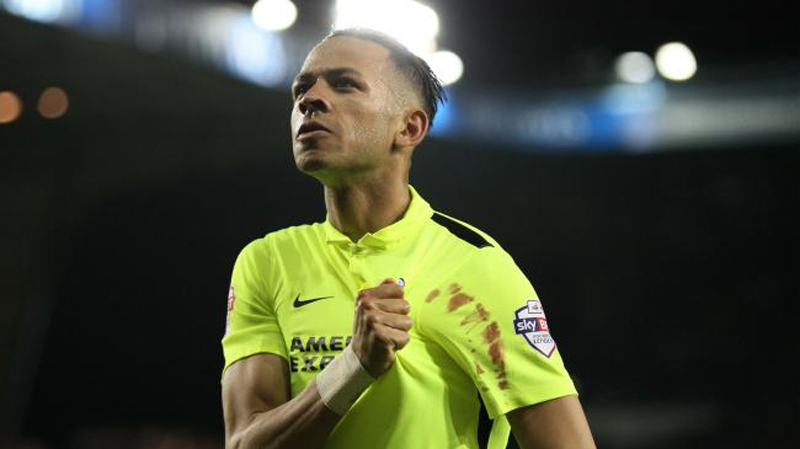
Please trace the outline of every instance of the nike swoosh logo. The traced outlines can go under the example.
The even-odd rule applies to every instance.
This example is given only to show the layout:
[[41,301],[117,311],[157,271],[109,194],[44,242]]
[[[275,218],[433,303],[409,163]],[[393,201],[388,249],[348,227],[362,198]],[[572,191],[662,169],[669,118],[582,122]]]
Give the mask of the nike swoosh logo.
[[295,308],[298,308],[312,303],[320,300],[332,298],[335,296],[326,296],[314,298],[306,300],[300,300],[300,296],[298,293],[298,295],[295,299],[293,304]]

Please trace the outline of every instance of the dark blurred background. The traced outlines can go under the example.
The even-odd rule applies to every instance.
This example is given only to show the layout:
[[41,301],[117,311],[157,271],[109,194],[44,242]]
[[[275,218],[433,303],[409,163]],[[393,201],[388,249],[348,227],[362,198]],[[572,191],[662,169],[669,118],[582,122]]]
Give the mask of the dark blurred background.
[[[599,448],[800,448],[800,280],[800,5],[797,1],[689,2],[464,2],[426,1],[439,15],[438,47],[460,55],[464,73],[448,87],[451,99],[432,135],[417,151],[411,182],[435,207],[489,232],[512,254],[546,303],[552,329],[579,390]],[[222,448],[223,438],[219,379],[228,281],[234,259],[243,245],[273,229],[325,219],[320,185],[296,172],[290,153],[288,83],[311,45],[325,35],[332,25],[333,1],[296,1],[297,21],[284,31],[266,31],[250,21],[251,2],[95,0],[0,0],[0,300],[0,448]],[[652,62],[659,46],[674,41],[697,67],[684,81]]]

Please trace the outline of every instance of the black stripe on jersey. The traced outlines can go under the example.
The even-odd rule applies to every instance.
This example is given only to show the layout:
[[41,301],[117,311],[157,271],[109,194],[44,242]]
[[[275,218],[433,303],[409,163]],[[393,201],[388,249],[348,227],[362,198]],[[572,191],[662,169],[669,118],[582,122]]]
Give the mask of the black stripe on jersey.
[[478,248],[488,247],[494,246],[478,233],[458,222],[435,211],[431,220],[444,227],[457,237]]

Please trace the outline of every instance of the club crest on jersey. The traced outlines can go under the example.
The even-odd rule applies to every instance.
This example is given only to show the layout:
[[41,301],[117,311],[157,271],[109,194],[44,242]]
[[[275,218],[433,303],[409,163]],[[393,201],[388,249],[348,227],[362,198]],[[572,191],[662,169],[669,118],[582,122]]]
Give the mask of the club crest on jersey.
[[236,296],[235,295],[235,290],[233,285],[231,285],[229,289],[228,296],[227,309],[229,312],[233,310],[235,305]]
[[515,315],[514,323],[515,334],[521,335],[529,345],[546,357],[550,358],[556,346],[550,334],[545,315],[540,301],[535,299],[528,299],[526,305],[516,310]]
[[229,331],[230,323],[230,316],[235,306],[235,301],[236,299],[234,286],[232,284],[229,288],[227,304],[226,324],[225,331],[225,335],[227,335]]

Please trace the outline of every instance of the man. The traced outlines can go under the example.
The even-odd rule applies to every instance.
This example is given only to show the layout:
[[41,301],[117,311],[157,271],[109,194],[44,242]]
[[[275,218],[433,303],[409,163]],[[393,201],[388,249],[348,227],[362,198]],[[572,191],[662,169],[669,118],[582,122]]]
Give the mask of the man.
[[507,420],[521,448],[594,448],[594,444],[574,388],[548,330],[544,312],[533,288],[511,259],[491,237],[473,227],[432,210],[408,182],[413,149],[426,137],[442,95],[441,86],[424,62],[386,35],[362,30],[336,31],[311,51],[292,87],[294,102],[291,118],[294,157],[298,169],[323,183],[327,221],[275,231],[245,247],[234,265],[224,346],[223,399],[227,448],[477,448],[479,394],[495,424],[489,447],[504,447],[508,436]]

